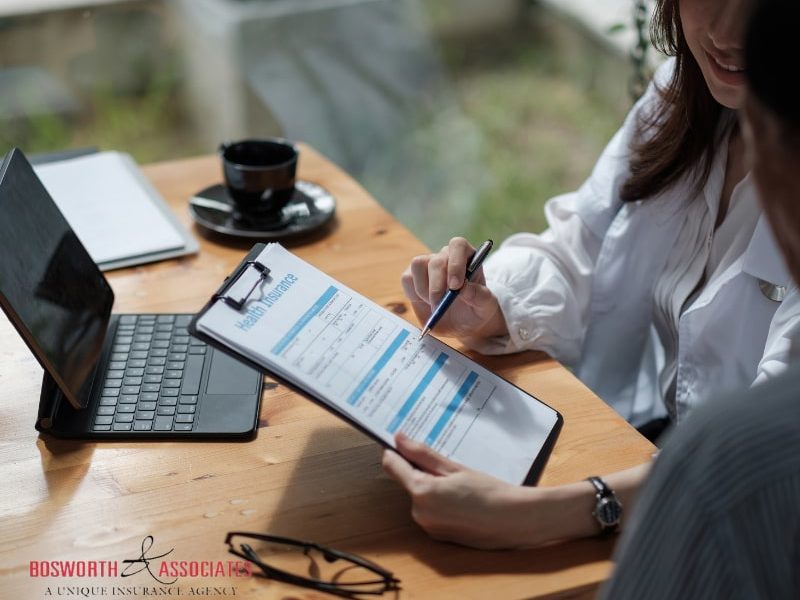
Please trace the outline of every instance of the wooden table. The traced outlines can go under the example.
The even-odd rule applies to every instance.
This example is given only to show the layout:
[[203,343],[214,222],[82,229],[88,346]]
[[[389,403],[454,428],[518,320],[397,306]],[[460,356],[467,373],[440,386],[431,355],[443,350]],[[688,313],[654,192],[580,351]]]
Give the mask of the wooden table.
[[[129,578],[31,578],[28,561],[100,560],[115,561],[139,557],[144,536],[155,537],[150,555],[173,549],[170,560],[230,560],[222,540],[229,530],[260,531],[307,539],[367,556],[395,573],[402,581],[401,598],[589,598],[609,572],[612,541],[591,539],[527,551],[485,552],[432,541],[411,521],[408,496],[380,470],[381,448],[295,392],[266,379],[258,438],[246,443],[76,443],[39,436],[34,427],[42,370],[4,316],[0,318],[0,599],[66,597],[76,587],[89,587],[90,598],[123,597],[112,588],[159,585],[145,572]],[[399,275],[411,257],[427,249],[377,203],[356,182],[308,147],[303,147],[299,175],[326,187],[338,199],[337,219],[325,236],[290,248],[304,259],[409,320],[414,318],[400,290]],[[482,363],[556,408],[565,416],[564,428],[539,484],[557,485],[639,464],[649,459],[653,447],[555,361],[533,352],[503,357],[475,357]],[[189,312],[198,310],[251,244],[224,245],[194,229],[202,244],[199,255],[108,273],[116,298],[115,311]],[[148,166],[144,170],[187,227],[193,227],[186,204],[192,193],[221,179],[216,157],[203,157]],[[205,579],[181,578],[174,586],[185,596],[198,587],[211,586],[211,597],[304,598],[328,597],[315,592],[262,579],[213,577]]]

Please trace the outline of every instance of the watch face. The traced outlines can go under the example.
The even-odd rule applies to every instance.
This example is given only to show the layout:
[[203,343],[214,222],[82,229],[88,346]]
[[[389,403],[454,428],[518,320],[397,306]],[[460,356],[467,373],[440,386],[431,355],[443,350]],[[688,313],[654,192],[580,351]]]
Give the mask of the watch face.
[[621,506],[615,497],[604,497],[599,499],[596,507],[595,514],[598,520],[606,526],[613,526],[619,523],[621,516]]

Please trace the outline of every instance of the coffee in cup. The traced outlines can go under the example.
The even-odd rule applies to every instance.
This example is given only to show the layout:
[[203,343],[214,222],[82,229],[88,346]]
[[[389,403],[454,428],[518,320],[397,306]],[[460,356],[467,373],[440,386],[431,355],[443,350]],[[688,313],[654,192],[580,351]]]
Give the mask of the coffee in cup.
[[242,140],[221,145],[219,149],[221,157],[225,184],[236,209],[243,217],[268,215],[280,211],[291,199],[294,193],[298,155],[298,149],[290,142],[280,138],[263,138]]

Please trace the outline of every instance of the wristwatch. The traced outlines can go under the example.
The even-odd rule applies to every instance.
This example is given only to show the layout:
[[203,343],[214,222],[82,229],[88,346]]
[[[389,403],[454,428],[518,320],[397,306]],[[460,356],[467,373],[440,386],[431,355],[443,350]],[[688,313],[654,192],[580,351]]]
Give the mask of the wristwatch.
[[607,535],[617,531],[622,517],[622,506],[612,489],[599,477],[593,476],[586,479],[595,487],[596,493],[596,503],[592,514],[598,522],[601,528],[600,535]]

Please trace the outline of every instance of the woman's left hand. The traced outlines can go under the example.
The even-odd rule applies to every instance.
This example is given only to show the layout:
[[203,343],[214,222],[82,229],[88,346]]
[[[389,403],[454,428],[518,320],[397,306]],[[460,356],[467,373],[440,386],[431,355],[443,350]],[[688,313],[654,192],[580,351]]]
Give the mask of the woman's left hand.
[[536,523],[535,499],[538,489],[511,485],[460,465],[400,433],[396,437],[397,452],[387,449],[383,456],[383,469],[409,492],[412,500],[412,517],[434,539],[485,549],[509,548],[536,545],[546,541]]

